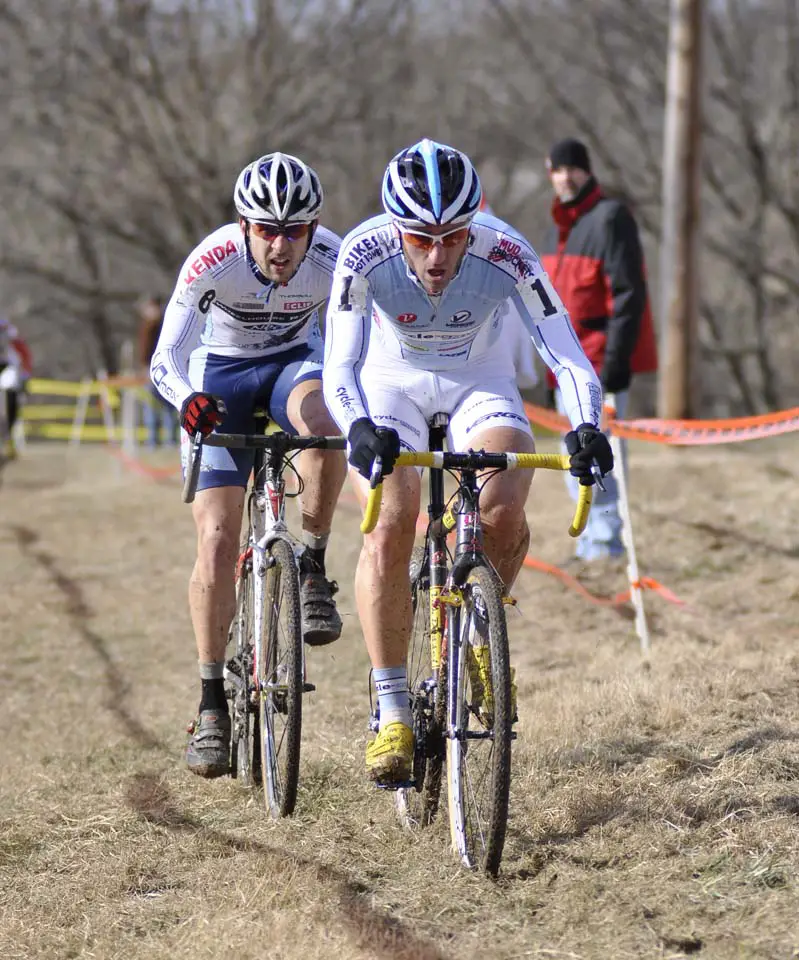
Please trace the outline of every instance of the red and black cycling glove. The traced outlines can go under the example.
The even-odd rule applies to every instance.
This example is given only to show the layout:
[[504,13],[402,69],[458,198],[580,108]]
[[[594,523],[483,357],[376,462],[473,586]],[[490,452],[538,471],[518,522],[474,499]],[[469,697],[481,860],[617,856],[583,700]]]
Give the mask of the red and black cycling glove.
[[209,393],[195,392],[188,396],[181,408],[180,415],[182,428],[192,437],[199,433],[206,437],[222,420],[225,409],[223,402]]

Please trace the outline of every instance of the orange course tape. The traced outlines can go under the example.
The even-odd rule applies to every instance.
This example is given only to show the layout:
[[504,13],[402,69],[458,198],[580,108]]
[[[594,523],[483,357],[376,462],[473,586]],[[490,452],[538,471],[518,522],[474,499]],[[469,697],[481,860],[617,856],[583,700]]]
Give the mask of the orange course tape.
[[[631,600],[631,591],[627,590],[616,594],[611,597],[600,596],[592,593],[578,580],[561,568],[527,555],[523,562],[523,566],[551,575],[576,592],[591,603],[598,606],[612,607],[623,606]],[[653,591],[669,602],[682,606],[685,602],[668,589],[653,578],[641,576],[638,584],[641,588]]]
[[175,476],[180,473],[182,468],[179,464],[177,466],[156,468],[148,465],[142,461],[128,454],[120,448],[112,445],[108,447],[109,453],[120,461],[125,467],[138,474],[154,480],[158,480],[167,479]]
[[[523,566],[551,575],[595,605],[602,606],[623,606],[631,600],[631,591],[627,590],[619,593],[612,597],[606,597],[595,595],[585,588],[581,582],[561,568],[535,558],[527,554],[523,561]],[[640,575],[637,585],[642,589],[649,590],[657,594],[667,601],[676,605],[686,605],[684,601],[666,587],[653,578]],[[417,533],[424,534],[427,528],[428,520],[427,515],[419,513],[416,523]]]
[[[630,420],[614,420],[613,430],[620,437],[673,445],[701,445],[731,443],[765,438],[799,430],[799,407],[788,410],[741,418],[706,420],[667,420],[645,418]],[[552,431],[562,433],[572,428],[566,418],[552,410],[525,402],[525,410],[530,421]]]

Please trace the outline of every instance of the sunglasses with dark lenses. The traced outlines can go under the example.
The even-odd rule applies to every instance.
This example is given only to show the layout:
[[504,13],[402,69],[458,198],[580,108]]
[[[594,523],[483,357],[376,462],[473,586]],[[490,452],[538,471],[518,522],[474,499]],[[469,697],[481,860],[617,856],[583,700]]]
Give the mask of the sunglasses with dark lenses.
[[289,242],[294,242],[302,239],[308,235],[311,227],[311,223],[294,223],[283,225],[275,223],[268,223],[250,222],[250,228],[253,234],[258,237],[267,241],[273,241],[280,235],[285,236]]
[[431,250],[434,245],[439,243],[445,248],[453,248],[463,243],[468,236],[470,227],[466,226],[454,229],[439,235],[435,235],[423,232],[401,229],[402,237],[414,248],[425,251]]

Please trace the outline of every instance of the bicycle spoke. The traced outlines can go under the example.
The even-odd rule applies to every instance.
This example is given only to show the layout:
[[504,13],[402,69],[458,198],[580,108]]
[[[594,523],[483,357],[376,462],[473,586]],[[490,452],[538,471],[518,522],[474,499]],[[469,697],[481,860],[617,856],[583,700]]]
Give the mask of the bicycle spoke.
[[253,599],[251,565],[243,563],[238,574],[236,586],[236,611],[229,635],[230,657],[226,665],[234,679],[228,676],[227,691],[231,706],[232,733],[231,740],[231,774],[245,787],[253,786],[255,776],[253,724],[250,700],[253,656],[252,639],[252,603]]
[[427,587],[427,573],[421,567],[425,549],[417,547],[411,561],[413,612],[412,629],[408,657],[408,679],[412,702],[416,751],[414,767],[415,787],[398,789],[395,795],[397,812],[401,822],[408,828],[430,825],[438,809],[442,764],[442,750],[439,745],[443,723],[443,703],[439,711],[438,697],[439,693],[431,664],[430,635],[430,596]]

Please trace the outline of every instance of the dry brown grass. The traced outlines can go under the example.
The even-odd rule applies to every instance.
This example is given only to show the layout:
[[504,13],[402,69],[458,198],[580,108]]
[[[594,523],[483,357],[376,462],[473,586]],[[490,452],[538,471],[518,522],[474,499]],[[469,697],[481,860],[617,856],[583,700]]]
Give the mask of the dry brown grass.
[[[35,447],[5,472],[0,489],[0,568],[3,731],[0,753],[0,955],[6,958],[274,958],[278,960],[426,960],[539,958],[615,960],[695,956],[718,959],[799,957],[799,585],[798,441],[788,438],[772,443],[679,452],[636,445],[633,455],[634,514],[642,566],[688,602],[682,609],[648,596],[653,632],[652,669],[643,670],[629,620],[613,609],[593,607],[545,576],[525,570],[516,586],[520,612],[511,615],[513,656],[519,673],[521,719],[514,760],[512,816],[502,875],[497,884],[464,872],[451,860],[442,826],[416,837],[399,830],[388,797],[372,792],[362,776],[368,670],[352,602],[351,578],[359,541],[353,504],[343,502],[331,570],[341,583],[346,632],[337,646],[311,652],[311,673],[319,688],[307,704],[301,797],[296,818],[279,824],[266,820],[259,801],[230,781],[200,782],[181,768],[182,732],[196,705],[195,661],[185,599],[194,532],[176,482],[153,483],[122,472],[105,451]],[[530,500],[534,555],[555,562],[565,558],[569,509],[558,478],[540,476]],[[624,583],[609,579],[596,587],[615,593]]]

